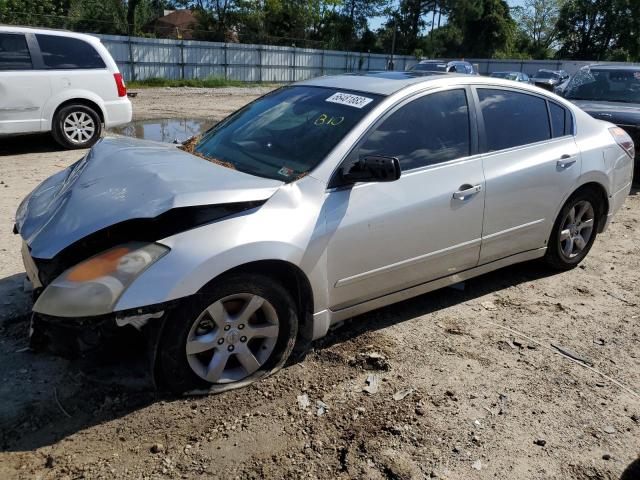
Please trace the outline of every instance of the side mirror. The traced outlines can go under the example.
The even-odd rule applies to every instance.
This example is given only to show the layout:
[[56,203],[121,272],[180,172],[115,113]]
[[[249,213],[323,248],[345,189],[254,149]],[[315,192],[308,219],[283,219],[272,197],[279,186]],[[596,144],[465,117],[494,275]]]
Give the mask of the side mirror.
[[394,181],[400,178],[401,174],[401,169],[398,159],[394,157],[376,156],[367,156],[351,164],[346,165],[342,167],[341,175],[342,179],[345,184],[351,184],[359,182],[387,182]]

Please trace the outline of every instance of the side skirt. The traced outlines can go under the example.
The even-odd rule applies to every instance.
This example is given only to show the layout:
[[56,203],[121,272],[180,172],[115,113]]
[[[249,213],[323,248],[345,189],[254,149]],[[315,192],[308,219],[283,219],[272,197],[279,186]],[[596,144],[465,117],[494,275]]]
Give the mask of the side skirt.
[[[528,251],[513,255],[457,273],[453,275],[441,278],[361,303],[335,311],[327,310],[329,320],[327,327],[337,322],[362,314],[366,312],[392,304],[467,280],[484,274],[510,265],[543,257],[547,248],[543,247],[538,249]],[[314,320],[319,320],[318,316],[324,312],[320,312],[314,315]]]

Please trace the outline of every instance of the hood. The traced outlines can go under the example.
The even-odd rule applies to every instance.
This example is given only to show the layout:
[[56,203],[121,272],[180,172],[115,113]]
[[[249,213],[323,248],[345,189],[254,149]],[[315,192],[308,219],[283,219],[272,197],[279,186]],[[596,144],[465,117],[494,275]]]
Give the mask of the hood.
[[283,183],[279,181],[254,176],[217,165],[180,150],[173,145],[122,138],[105,138],[95,145],[85,158],[46,180],[29,195],[20,206],[16,215],[16,229],[30,247],[32,256],[41,259],[50,259],[69,246],[89,235],[119,223],[135,219],[150,219],[176,208],[262,201],[268,199]]
[[636,103],[609,102],[603,101],[573,100],[567,99],[595,118],[620,125],[636,126],[640,126],[640,104]]

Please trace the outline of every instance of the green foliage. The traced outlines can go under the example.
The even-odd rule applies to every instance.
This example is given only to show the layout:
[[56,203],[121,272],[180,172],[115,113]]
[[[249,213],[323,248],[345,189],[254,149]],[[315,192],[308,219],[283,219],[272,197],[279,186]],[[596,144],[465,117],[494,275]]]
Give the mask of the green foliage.
[[173,80],[157,77],[151,77],[144,80],[136,81],[130,81],[127,85],[129,89],[138,88],[161,87],[184,87],[207,88],[236,87],[247,87],[256,86],[253,83],[247,82],[228,80],[221,77],[211,77],[204,79],[191,79]]

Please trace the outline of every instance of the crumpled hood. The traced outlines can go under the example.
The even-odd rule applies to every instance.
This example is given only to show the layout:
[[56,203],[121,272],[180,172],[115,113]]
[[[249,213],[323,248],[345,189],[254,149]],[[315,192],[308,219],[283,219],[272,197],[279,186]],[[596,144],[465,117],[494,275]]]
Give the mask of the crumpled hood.
[[609,102],[601,101],[573,100],[569,99],[577,106],[595,118],[617,124],[622,125],[633,125],[640,126],[640,104],[636,103]]
[[217,165],[182,151],[174,146],[125,138],[105,138],[95,145],[85,158],[44,181],[21,204],[16,215],[16,229],[29,245],[33,258],[50,259],[68,246],[90,234],[126,220],[153,218],[174,208],[267,200],[283,183],[279,181],[254,176]]

